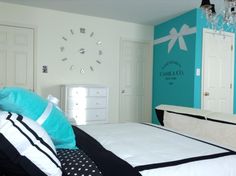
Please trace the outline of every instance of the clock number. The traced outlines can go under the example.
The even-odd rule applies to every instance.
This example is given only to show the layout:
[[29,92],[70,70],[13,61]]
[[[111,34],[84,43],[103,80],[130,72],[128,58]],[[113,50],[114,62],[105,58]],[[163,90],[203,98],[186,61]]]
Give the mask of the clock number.
[[71,29],[70,31],[72,35],[74,35],[74,31]]
[[80,70],[81,75],[82,74],[86,73],[85,72],[83,68]]
[[60,51],[63,52],[65,48],[64,47],[60,47]]
[[62,37],[63,40],[67,41],[68,39],[66,37]]
[[69,59],[67,58],[63,58],[62,61],[67,61]]
[[95,43],[99,46],[103,43],[100,41],[98,41]]
[[70,70],[74,70],[75,66],[73,65],[71,65],[70,68]]
[[101,51],[100,49],[98,54],[101,56],[103,54],[102,49]]
[[101,61],[97,60],[95,61],[99,64],[101,64]]

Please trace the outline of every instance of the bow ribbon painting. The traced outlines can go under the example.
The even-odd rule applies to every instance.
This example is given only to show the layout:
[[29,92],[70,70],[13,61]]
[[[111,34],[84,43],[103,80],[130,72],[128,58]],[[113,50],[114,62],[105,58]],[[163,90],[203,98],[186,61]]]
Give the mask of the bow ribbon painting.
[[168,46],[168,53],[169,53],[175,44],[178,39],[180,49],[186,51],[188,50],[184,39],[184,36],[189,35],[195,33],[196,33],[196,27],[194,27],[190,28],[188,25],[184,24],[181,28],[178,34],[176,28],[172,28],[169,33],[169,35],[155,40],[154,43],[154,45],[169,41]]

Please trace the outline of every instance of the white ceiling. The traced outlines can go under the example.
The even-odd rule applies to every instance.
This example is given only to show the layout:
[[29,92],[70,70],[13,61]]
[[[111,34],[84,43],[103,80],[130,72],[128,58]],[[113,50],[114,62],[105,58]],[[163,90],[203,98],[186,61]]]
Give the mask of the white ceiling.
[[[58,10],[75,13],[87,15],[114,19],[124,21],[131,22],[148,25],[155,25],[176,16],[199,6],[202,0],[0,0],[0,1],[5,2],[38,7]],[[216,4],[216,9],[223,5],[224,0],[211,0],[211,2]]]

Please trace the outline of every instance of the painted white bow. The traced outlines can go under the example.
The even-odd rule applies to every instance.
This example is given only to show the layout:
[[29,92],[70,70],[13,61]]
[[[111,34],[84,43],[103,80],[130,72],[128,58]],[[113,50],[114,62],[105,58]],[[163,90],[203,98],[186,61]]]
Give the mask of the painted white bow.
[[188,50],[183,36],[188,35],[195,33],[196,33],[196,27],[189,28],[189,26],[185,24],[181,27],[181,28],[179,32],[179,34],[175,28],[172,28],[169,33],[169,35],[155,40],[153,45],[158,44],[171,40],[170,41],[168,45],[168,53],[169,53],[175,44],[178,39],[179,43],[179,46],[181,50],[185,50],[186,51]]

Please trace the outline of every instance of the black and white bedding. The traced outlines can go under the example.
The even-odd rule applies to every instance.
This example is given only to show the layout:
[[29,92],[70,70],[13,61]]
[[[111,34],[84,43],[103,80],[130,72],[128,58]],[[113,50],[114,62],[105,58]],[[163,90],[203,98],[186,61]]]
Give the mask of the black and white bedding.
[[58,159],[60,160],[62,166],[63,176],[87,176],[102,176],[101,172],[98,169],[94,162],[80,149],[58,149],[57,152]]
[[28,118],[15,113],[5,112],[1,112],[0,115],[0,176],[103,176],[99,170],[94,162],[80,149],[58,149],[56,150],[50,138],[42,127],[35,122]]
[[236,176],[236,152],[232,150],[179,133],[160,126],[149,124],[127,123],[122,124],[102,124],[74,127],[76,137],[78,146],[94,161],[104,176],[136,176],[140,175],[145,176],[208,176],[210,175],[219,176]]

